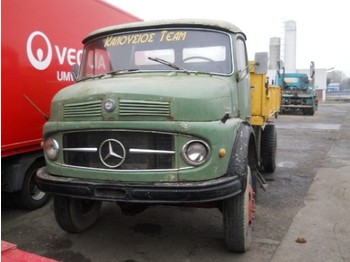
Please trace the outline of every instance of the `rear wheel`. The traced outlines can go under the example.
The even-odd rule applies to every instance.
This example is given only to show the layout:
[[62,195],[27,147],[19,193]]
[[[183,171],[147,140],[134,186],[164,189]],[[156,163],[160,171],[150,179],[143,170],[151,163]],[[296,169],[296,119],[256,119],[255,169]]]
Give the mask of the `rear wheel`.
[[252,238],[252,223],[254,219],[255,200],[254,197],[255,194],[253,189],[251,172],[249,167],[247,167],[247,182],[245,190],[238,195],[230,198],[223,201],[223,217],[224,237],[227,248],[231,251],[236,252],[246,252],[250,245]]
[[66,231],[70,233],[79,233],[87,229],[95,224],[99,215],[101,207],[101,201],[97,201],[82,199],[77,199],[64,196],[60,196],[56,195],[54,199],[54,211],[56,219],[61,228]]
[[266,125],[263,131],[262,136],[261,148],[262,160],[263,171],[273,173],[276,167],[276,162],[277,140],[277,133],[274,125],[268,124],[270,125]]

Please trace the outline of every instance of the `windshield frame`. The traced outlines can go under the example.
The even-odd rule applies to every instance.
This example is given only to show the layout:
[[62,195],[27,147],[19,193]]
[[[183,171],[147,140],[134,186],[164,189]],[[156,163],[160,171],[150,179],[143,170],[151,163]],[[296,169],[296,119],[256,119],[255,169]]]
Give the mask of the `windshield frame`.
[[[136,30],[125,30],[107,34],[91,39],[85,43],[78,75],[77,81],[82,81],[87,79],[96,78],[107,75],[111,74],[115,75],[115,72],[118,71],[118,74],[126,74],[144,72],[161,72],[178,71],[182,71],[188,73],[201,73],[213,75],[229,76],[234,74],[235,69],[234,58],[235,53],[234,53],[232,36],[228,31],[207,28],[197,27],[182,27],[177,26],[173,27],[163,27],[150,29]],[[97,42],[102,41],[112,36],[121,36],[125,35],[149,33],[155,32],[170,31],[179,31],[177,30],[200,32],[205,32],[216,33],[224,35],[228,37],[228,41],[223,46],[229,50],[224,49],[227,55],[229,56],[225,58],[224,62],[231,63],[226,65],[230,68],[229,72],[204,71],[198,70],[188,69],[183,65],[187,65],[185,64],[177,65],[174,63],[180,69],[176,69],[176,67],[167,67],[163,69],[149,69],[135,68],[135,65],[130,71],[127,67],[122,70],[116,70],[111,69],[109,72],[103,74],[83,75],[83,66],[87,64],[88,57],[87,52],[89,51],[88,47]],[[185,47],[178,51],[180,52],[184,52]]]

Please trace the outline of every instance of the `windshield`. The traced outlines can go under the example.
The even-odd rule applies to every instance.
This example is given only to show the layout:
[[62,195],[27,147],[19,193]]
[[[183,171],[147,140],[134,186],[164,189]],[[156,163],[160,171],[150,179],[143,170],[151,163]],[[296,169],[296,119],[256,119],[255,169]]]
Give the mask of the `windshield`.
[[292,87],[306,89],[304,88],[309,88],[309,81],[307,76],[302,76],[298,77],[285,77],[284,79],[285,87]]
[[121,71],[150,70],[154,71],[165,70],[176,70],[195,71],[222,74],[230,74],[233,70],[232,61],[230,36],[225,33],[214,31],[186,29],[163,29],[154,31],[125,33],[105,36],[91,41],[85,46],[79,78],[80,79]]

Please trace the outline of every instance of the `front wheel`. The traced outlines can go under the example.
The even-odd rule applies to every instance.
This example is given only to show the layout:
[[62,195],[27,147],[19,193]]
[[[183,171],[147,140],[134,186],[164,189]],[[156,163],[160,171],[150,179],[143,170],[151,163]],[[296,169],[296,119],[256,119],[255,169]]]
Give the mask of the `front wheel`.
[[254,219],[255,200],[254,195],[255,195],[252,184],[252,178],[249,166],[247,168],[247,182],[245,190],[238,195],[227,199],[223,201],[223,217],[224,237],[227,248],[231,251],[236,252],[246,252],[250,245],[252,238],[252,223]]
[[54,199],[54,211],[57,222],[62,229],[70,233],[79,233],[91,227],[96,222],[100,212],[101,206],[101,201],[95,201],[91,200],[70,198],[70,197],[56,195]]

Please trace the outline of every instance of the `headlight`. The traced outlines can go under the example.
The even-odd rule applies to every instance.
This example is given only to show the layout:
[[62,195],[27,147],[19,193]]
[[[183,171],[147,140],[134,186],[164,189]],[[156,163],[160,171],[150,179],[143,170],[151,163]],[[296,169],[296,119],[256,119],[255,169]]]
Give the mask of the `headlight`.
[[184,146],[182,151],[182,155],[185,161],[186,162],[191,165],[197,166],[202,164],[207,161],[210,155],[210,151],[209,147],[205,142],[201,141],[190,141]]
[[51,160],[53,161],[57,159],[58,157],[59,150],[59,146],[58,142],[54,139],[53,138],[49,138],[44,141],[44,143],[43,148],[46,156]]

